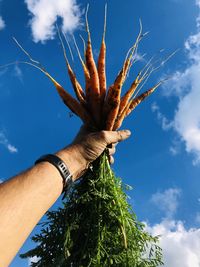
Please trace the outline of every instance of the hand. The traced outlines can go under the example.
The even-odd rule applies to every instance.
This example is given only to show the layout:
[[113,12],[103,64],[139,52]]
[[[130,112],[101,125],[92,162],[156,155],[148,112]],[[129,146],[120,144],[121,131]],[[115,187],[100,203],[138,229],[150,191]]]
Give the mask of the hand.
[[114,159],[112,155],[114,154],[116,150],[115,145],[116,147],[117,143],[128,138],[131,134],[132,133],[128,130],[114,131],[107,131],[91,132],[86,126],[82,126],[80,130],[73,143],[74,145],[78,145],[79,148],[82,156],[83,156],[88,163],[92,162],[98,158],[103,152],[106,148],[108,149],[110,158],[110,164],[114,163]]
[[[63,151],[70,153],[70,166],[68,165],[69,169],[71,167],[74,179],[76,179],[80,177],[84,170],[88,168],[89,164],[98,158],[102,154],[104,150],[108,147],[110,158],[110,163],[114,162],[113,154],[115,153],[115,145],[119,142],[124,140],[128,138],[131,134],[130,130],[112,131],[108,131],[90,132],[92,131],[84,126],[82,126],[78,134],[71,145]],[[66,157],[66,159],[69,163],[69,155],[68,157],[68,161]],[[58,155],[64,156],[59,153]],[[71,165],[74,165],[73,169]]]

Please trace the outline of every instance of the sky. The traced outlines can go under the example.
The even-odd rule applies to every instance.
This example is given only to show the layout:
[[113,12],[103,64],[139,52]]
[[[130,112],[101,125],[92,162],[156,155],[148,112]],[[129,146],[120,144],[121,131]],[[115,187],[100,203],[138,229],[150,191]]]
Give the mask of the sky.
[[[107,47],[107,76],[108,84],[112,83],[122,64],[128,50],[134,42],[139,31],[139,18],[142,20],[144,32],[149,31],[148,35],[143,39],[137,52],[138,61],[133,65],[122,92],[127,90],[140,69],[154,55],[159,58],[165,58],[174,51],[179,49],[175,56],[168,61],[159,71],[153,74],[142,90],[147,89],[159,81],[167,77],[171,78],[149,98],[136,108],[133,114],[126,119],[122,128],[132,130],[131,138],[118,145],[113,168],[116,174],[122,178],[124,182],[132,186],[133,190],[128,192],[131,204],[139,219],[145,223],[148,231],[155,235],[161,235],[160,241],[164,256],[165,267],[200,267],[200,142],[200,33],[200,0],[143,0],[137,1],[107,0],[108,7],[106,41]],[[42,73],[26,65],[15,64],[9,67],[0,68],[0,183],[30,167],[39,156],[48,153],[53,153],[70,143],[80,127],[81,121],[76,116],[72,116],[59,98],[53,86]],[[34,58],[39,60],[46,68],[63,86],[68,92],[73,93],[66,71],[60,44],[55,29],[56,22],[66,34],[72,48],[74,59],[71,63],[81,83],[84,84],[84,78],[72,40],[73,33],[82,52],[83,46],[79,34],[86,38],[84,23],[84,14],[87,3],[91,4],[88,13],[95,59],[96,60],[102,36],[105,1],[79,0],[11,0],[0,0],[0,65],[27,59],[12,40],[13,35],[29,51]],[[30,260],[21,260],[18,253],[10,267],[20,267],[29,266]],[[34,247],[34,244],[29,237],[20,251],[22,253]],[[52,208],[54,209],[60,205],[60,198]],[[30,236],[38,232],[37,226]]]

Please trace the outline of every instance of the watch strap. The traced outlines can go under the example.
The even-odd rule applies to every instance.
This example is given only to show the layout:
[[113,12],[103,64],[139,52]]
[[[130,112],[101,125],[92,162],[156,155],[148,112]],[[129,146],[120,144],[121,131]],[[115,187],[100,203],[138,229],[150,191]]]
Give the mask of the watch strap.
[[69,170],[67,166],[62,159],[61,159],[57,156],[53,154],[46,154],[48,155],[44,155],[37,160],[36,160],[35,164],[37,164],[41,162],[48,162],[56,167],[62,177],[63,181],[63,192],[72,182],[72,175],[71,175]]

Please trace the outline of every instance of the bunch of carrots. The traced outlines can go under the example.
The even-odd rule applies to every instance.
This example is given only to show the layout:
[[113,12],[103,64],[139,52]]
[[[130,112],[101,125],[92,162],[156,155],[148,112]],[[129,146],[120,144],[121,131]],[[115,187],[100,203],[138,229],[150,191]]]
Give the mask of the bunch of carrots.
[[[140,21],[140,31],[134,44],[129,50],[127,54],[121,69],[112,85],[107,88],[106,75],[106,45],[105,41],[106,23],[106,13],[107,8],[105,7],[104,31],[97,64],[95,62],[93,54],[91,38],[87,16],[88,8],[87,6],[86,17],[86,28],[88,36],[87,46],[84,45],[84,60],[82,57],[74,37],[74,41],[83,70],[85,78],[85,91],[77,79],[76,75],[71,66],[67,57],[64,43],[59,28],[57,27],[59,39],[60,39],[68,73],[76,96],[76,99],[65,90],[45,69],[39,62],[33,59],[29,54],[19,43],[15,38],[13,38],[16,43],[29,58],[31,62],[17,62],[20,63],[25,63],[33,66],[41,70],[53,83],[56,88],[58,93],[67,107],[83,121],[83,123],[97,130],[108,130],[113,131],[119,129],[122,124],[124,119],[147,97],[153,93],[165,80],[161,81],[151,88],[138,96],[138,94],[148,79],[151,74],[162,66],[167,60],[175,54],[173,53],[156,67],[152,63],[155,57],[152,57],[138,74],[128,90],[123,96],[121,94],[123,86],[128,76],[131,67],[137,60],[137,51],[140,40],[148,33],[142,33],[142,25]],[[71,53],[71,49],[65,35],[63,35],[69,47]],[[160,60],[156,60],[155,65]]]

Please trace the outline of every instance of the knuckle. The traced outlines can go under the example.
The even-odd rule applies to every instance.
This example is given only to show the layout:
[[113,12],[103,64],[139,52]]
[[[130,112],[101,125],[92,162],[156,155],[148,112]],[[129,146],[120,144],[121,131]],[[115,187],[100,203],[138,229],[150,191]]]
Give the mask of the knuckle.
[[105,140],[107,139],[107,132],[104,130],[103,129],[100,133],[100,137]]

